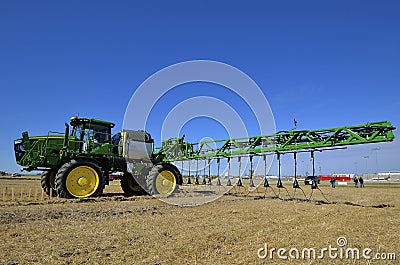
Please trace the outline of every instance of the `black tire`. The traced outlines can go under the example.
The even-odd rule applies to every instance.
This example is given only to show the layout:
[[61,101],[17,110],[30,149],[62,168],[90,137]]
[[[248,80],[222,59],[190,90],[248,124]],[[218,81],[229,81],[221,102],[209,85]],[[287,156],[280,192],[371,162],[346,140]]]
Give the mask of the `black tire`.
[[59,197],[64,198],[75,198],[96,197],[101,195],[105,186],[106,180],[106,174],[103,173],[99,165],[97,165],[94,161],[84,160],[71,160],[71,161],[61,166],[56,175],[55,180],[55,184],[57,193]]
[[57,196],[57,193],[55,187],[55,178],[56,172],[51,170],[47,170],[43,172],[41,176],[41,186],[45,193],[49,196]]
[[158,194],[167,196],[179,191],[179,185],[182,185],[183,181],[182,175],[179,171],[174,165],[167,163],[160,163],[153,166],[146,180],[147,184],[148,191],[150,195],[154,195]]
[[120,181],[121,187],[124,192],[124,195],[127,196],[135,196],[146,195],[147,193],[138,183],[130,172],[125,172],[121,177]]

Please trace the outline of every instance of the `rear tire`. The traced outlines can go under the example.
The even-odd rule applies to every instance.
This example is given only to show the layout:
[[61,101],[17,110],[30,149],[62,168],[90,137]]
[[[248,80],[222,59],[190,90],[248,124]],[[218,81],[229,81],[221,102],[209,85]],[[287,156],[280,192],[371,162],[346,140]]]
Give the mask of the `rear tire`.
[[105,186],[105,175],[97,164],[91,161],[83,160],[71,160],[71,161],[62,165],[56,175],[55,180],[55,184],[57,193],[59,197],[64,198],[75,198],[96,197],[101,195]]
[[148,190],[151,195],[155,195],[157,194],[166,196],[170,195],[179,191],[179,185],[183,184],[183,179],[181,174],[177,168],[173,165],[168,163],[161,163],[155,165],[151,170],[147,178],[147,186]]
[[41,176],[41,186],[45,193],[49,196],[57,196],[57,193],[55,187],[55,180],[56,172],[51,170],[47,170],[43,172]]
[[137,182],[131,173],[127,172],[125,172],[121,177],[120,184],[121,182],[121,187],[124,192],[124,195],[127,196],[135,196],[146,195],[147,193]]

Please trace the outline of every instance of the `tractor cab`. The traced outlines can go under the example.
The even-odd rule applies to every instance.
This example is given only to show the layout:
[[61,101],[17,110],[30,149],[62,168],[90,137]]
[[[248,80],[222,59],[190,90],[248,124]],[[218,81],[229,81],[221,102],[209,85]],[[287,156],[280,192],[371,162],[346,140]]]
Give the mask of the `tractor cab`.
[[112,143],[112,139],[111,130],[115,125],[114,123],[90,118],[79,118],[75,116],[70,119],[70,124],[72,128],[70,136],[71,137],[75,138],[79,152],[88,152],[92,153],[105,154],[112,153],[114,143]]

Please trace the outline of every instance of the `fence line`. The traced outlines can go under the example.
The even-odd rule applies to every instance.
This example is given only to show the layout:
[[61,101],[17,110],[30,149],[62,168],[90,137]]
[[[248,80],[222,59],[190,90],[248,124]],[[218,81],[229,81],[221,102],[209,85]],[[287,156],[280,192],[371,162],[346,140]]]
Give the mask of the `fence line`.
[[2,200],[3,202],[12,201],[12,202],[17,201],[39,201],[52,200],[56,198],[54,197],[53,196],[53,191],[54,190],[50,189],[50,195],[47,195],[43,189],[27,187],[12,187],[6,186],[0,190],[2,196]]

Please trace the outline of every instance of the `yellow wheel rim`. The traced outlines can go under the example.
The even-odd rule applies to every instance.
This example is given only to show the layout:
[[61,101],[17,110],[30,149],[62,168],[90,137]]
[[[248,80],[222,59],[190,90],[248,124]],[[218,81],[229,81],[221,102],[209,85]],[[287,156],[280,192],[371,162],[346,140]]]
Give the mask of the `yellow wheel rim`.
[[163,171],[159,173],[156,179],[156,189],[160,195],[167,195],[172,194],[176,187],[176,180],[175,176],[172,171],[167,170],[163,170]]
[[73,169],[68,175],[66,181],[66,187],[69,193],[73,196],[81,198],[90,196],[96,191],[99,185],[99,176],[96,171],[92,168],[88,166],[80,166]]

